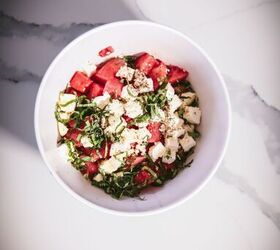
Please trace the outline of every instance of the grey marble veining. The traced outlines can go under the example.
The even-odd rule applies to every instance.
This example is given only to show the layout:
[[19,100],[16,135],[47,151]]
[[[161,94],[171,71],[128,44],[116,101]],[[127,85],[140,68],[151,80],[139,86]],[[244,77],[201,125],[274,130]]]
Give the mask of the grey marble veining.
[[[241,16],[248,18],[254,15],[258,18],[264,8],[263,20],[267,19],[270,8],[274,8],[280,0],[267,0],[229,1],[230,9],[215,0],[213,4],[220,10],[204,19],[199,8],[194,9],[199,12],[193,16],[193,22],[182,24],[188,28],[180,27],[182,16],[176,16],[176,8],[170,16],[165,13],[158,14],[158,1],[122,1],[112,4],[113,8],[118,8],[117,13],[102,13],[98,8],[102,9],[103,0],[81,2],[96,8],[95,13],[99,12],[97,19],[88,12],[86,19],[80,11],[79,16],[69,17],[69,13],[56,11],[54,21],[43,15],[49,15],[44,8],[36,9],[44,21],[33,15],[34,20],[28,16],[33,10],[31,2],[23,0],[27,7],[17,15],[10,10],[6,12],[4,7],[0,12],[0,131],[1,177],[3,202],[9,205],[3,225],[13,233],[11,239],[6,236],[4,240],[7,245],[19,246],[23,249],[38,249],[34,243],[35,235],[41,234],[37,246],[46,246],[49,241],[53,242],[53,246],[59,246],[60,238],[71,239],[71,246],[67,249],[91,249],[92,246],[80,246],[91,236],[94,230],[92,225],[96,223],[112,234],[112,242],[117,242],[120,236],[118,229],[126,230],[129,246],[137,239],[130,232],[135,220],[121,218],[118,222],[115,218],[99,214],[82,208],[61,191],[57,191],[53,179],[48,176],[39,155],[35,138],[33,124],[35,99],[43,74],[54,55],[72,40],[84,32],[107,22],[125,19],[125,17],[158,20],[183,31],[192,37],[197,35],[198,43],[207,41],[213,32],[222,33],[225,37],[227,28],[241,28],[242,22],[238,23]],[[178,209],[157,217],[141,218],[142,228],[134,228],[156,246],[162,249],[170,249],[170,239],[181,247],[182,239],[187,233],[188,239],[186,246],[193,249],[279,249],[280,216],[279,203],[280,153],[280,110],[268,104],[270,100],[262,94],[268,87],[264,81],[264,88],[260,91],[254,82],[225,70],[223,75],[230,95],[235,131],[241,128],[252,129],[254,133],[249,133],[246,146],[239,150],[239,143],[243,142],[242,136],[246,135],[246,131],[234,141],[230,152],[234,155],[226,157],[212,180],[202,193]],[[54,4],[64,9],[64,4],[71,6],[70,13],[76,13],[76,2],[59,0]],[[30,56],[30,60],[26,63],[17,63],[16,53],[20,50],[26,50],[22,57]],[[206,2],[174,1],[188,7]],[[254,160],[249,159],[254,153],[260,155],[259,159],[266,158],[258,166]],[[163,236],[161,242],[153,241],[154,232],[159,232]],[[70,219],[74,226],[65,232],[65,225]],[[43,225],[46,231],[41,228],[41,214],[47,214]],[[257,141],[259,145],[250,144],[250,139],[258,135]],[[170,1],[161,1],[162,5],[169,11]],[[253,152],[247,156],[246,152],[238,159],[241,149]],[[226,57],[234,58],[236,51],[229,51]],[[104,243],[104,233],[94,232]],[[61,228],[52,235],[46,230],[55,228]],[[244,56],[246,63],[255,65],[253,59],[248,59]],[[42,46],[42,64],[37,54]],[[211,51],[213,55],[222,53],[219,48]],[[48,200],[44,203],[45,198],[40,200],[42,194],[48,196]],[[0,217],[4,218],[3,210],[0,204]],[[49,1],[44,1],[45,6],[51,9]],[[244,44],[235,44],[237,48],[242,48]],[[84,233],[78,234],[82,224]],[[229,69],[233,65],[225,60]],[[32,67],[35,63],[40,63],[40,67]],[[224,38],[220,36],[220,42],[224,44]],[[32,220],[40,222],[32,226]],[[37,48],[32,55],[33,45]],[[3,43],[6,51],[1,51]],[[31,223],[26,231],[26,223]],[[113,232],[108,225],[117,230]],[[156,221],[161,221],[154,228]],[[255,9],[258,14],[252,14]],[[217,30],[211,28],[217,25]],[[17,202],[22,198],[22,204]],[[32,184],[35,179],[36,187]],[[22,196],[16,197],[19,192]],[[60,224],[61,218],[65,220]]]
[[101,23],[92,24],[90,23],[72,23],[67,25],[55,26],[48,24],[42,24],[30,23],[23,21],[21,21],[4,13],[3,11],[0,11],[0,36],[5,37],[21,37],[25,38],[30,37],[40,37],[41,39],[45,39],[59,46],[64,46],[78,36],[83,33],[93,28],[101,25]]
[[229,91],[233,111],[237,113],[245,118],[250,120],[259,125],[260,130],[264,135],[266,148],[269,155],[279,175],[280,172],[280,111],[274,107],[269,105],[261,98],[252,85],[246,85],[239,82],[235,80],[228,76],[224,75],[225,80]]
[[267,218],[273,222],[273,223],[278,229],[280,232],[280,212],[274,207],[266,202],[262,199],[260,197],[256,191],[256,189],[249,185],[245,178],[244,178],[233,173],[226,167],[227,163],[224,161],[221,168],[218,171],[216,175],[218,178],[224,182],[229,185],[233,185],[235,189],[236,188],[241,192],[248,196],[262,212]]
[[40,76],[26,70],[22,70],[17,68],[13,66],[7,65],[4,61],[0,59],[0,79],[3,80],[9,81],[13,83],[25,82],[28,81],[35,82],[39,84],[41,80],[42,76]]

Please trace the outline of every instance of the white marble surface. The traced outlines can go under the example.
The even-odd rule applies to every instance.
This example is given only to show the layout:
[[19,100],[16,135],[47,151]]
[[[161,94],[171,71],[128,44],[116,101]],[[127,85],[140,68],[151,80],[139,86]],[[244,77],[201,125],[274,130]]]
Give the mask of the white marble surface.
[[[280,1],[246,0],[181,1],[153,0],[126,0],[120,1],[84,0],[80,1],[56,0],[47,1],[23,0],[0,2],[0,9],[0,144],[0,192],[1,196],[0,211],[0,249],[32,250],[43,249],[110,249],[114,248],[131,249],[171,249],[240,249],[280,250],[280,76]],[[174,27],[185,33],[202,46],[218,65],[224,75],[230,94],[233,111],[232,135],[227,153],[222,165],[210,183],[197,195],[186,203],[165,213],[148,217],[134,218],[119,217],[101,213],[85,206],[70,196],[57,184],[49,173],[40,156],[36,145],[33,128],[33,118],[34,102],[41,78],[52,59],[66,44],[78,35],[100,24],[125,19],[147,19]]]

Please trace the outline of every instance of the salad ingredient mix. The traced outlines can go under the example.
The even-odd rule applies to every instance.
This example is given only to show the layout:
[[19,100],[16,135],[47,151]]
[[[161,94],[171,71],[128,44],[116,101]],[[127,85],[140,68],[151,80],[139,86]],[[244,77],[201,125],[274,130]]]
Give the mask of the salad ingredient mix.
[[[139,197],[142,190],[149,186],[161,186],[168,180],[174,178],[180,170],[191,165],[191,161],[186,161],[192,153],[200,134],[197,129],[201,119],[201,113],[197,96],[188,80],[189,72],[175,65],[168,65],[147,53],[112,58],[92,68],[92,72],[88,70],[75,72],[64,90],[60,92],[56,106],[55,115],[57,120],[59,136],[58,143],[59,149],[67,154],[67,158],[78,171],[95,186],[100,188],[113,197],[118,199],[124,196]],[[112,46],[98,52],[103,57],[113,52]]]

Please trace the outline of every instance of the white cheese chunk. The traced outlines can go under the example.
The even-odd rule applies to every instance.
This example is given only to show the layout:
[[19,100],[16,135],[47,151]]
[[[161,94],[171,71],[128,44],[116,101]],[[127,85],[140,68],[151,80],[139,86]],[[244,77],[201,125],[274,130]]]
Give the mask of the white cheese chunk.
[[184,137],[181,139],[179,141],[182,147],[185,152],[189,151],[190,149],[196,145],[196,143],[194,139],[186,133]]
[[178,138],[174,137],[167,137],[169,138],[165,138],[165,147],[175,151],[177,152],[179,147],[179,145]]
[[134,129],[125,128],[122,133],[121,136],[121,138],[122,142],[126,141],[126,143],[130,143],[130,144],[138,141],[138,138],[137,131],[138,130]]
[[134,100],[138,95],[138,94],[137,90],[131,85],[129,84],[127,85],[122,88],[121,97],[122,98],[126,100],[130,100],[130,99]]
[[105,129],[105,133],[108,133],[109,135],[114,133],[118,133],[118,132],[122,131],[127,124],[125,120],[121,117],[115,116],[109,116],[108,119],[109,127],[108,125]]
[[173,163],[176,159],[176,152],[173,150],[167,149],[166,152],[162,158],[162,162],[165,163],[169,164]]
[[59,100],[58,105],[60,106],[60,110],[68,113],[72,113],[75,109],[76,105],[76,99],[77,99],[75,95],[71,94],[60,93],[59,98]]
[[156,144],[150,148],[148,153],[151,158],[154,162],[159,158],[163,156],[165,153],[166,149],[162,143],[160,142],[156,142],[158,143],[154,143]]
[[144,93],[149,92],[154,90],[153,84],[153,80],[151,78],[147,78],[144,73],[139,71],[140,70],[135,70],[135,75],[134,73],[135,78],[134,82],[134,86],[138,91],[140,93]]
[[72,94],[60,93],[59,98],[59,104],[64,105],[71,101],[76,100],[76,95]]
[[107,160],[102,161],[99,166],[99,170],[104,173],[106,174],[110,174],[114,172],[119,168],[121,167],[122,163],[120,160],[115,158],[116,157],[112,157]]
[[168,116],[165,122],[166,128],[166,132],[167,136],[175,137],[179,137],[183,135],[185,131],[184,126],[184,120],[179,117],[177,113],[170,113],[169,111]]
[[125,105],[125,107],[126,115],[131,118],[136,118],[136,117],[141,115],[143,114],[143,110],[141,104],[137,101],[133,101],[132,100],[128,101]]
[[113,175],[116,177],[123,177],[124,173],[123,175],[123,172],[118,172]]
[[171,101],[173,98],[175,94],[175,90],[174,89],[170,83],[168,83],[166,87],[166,97],[168,101]]
[[167,119],[167,126],[171,128],[175,128],[174,129],[182,127],[184,123],[184,120],[179,117],[177,113],[169,113]]
[[197,107],[192,107],[186,106],[185,109],[185,113],[184,111],[183,117],[189,122],[193,124],[198,124],[200,123],[201,115],[201,110]]
[[94,62],[88,61],[87,63],[82,66],[81,71],[85,73],[89,78],[96,69],[96,66]]
[[89,137],[85,135],[86,136],[83,136],[81,137],[81,141],[82,145],[86,148],[91,147],[93,147],[93,145]]
[[146,152],[146,144],[144,143],[139,143],[137,144],[136,145],[135,150],[135,154],[139,154],[144,155]]
[[190,124],[186,124],[188,125],[184,125],[183,127],[186,132],[193,132],[194,130],[194,125]]
[[183,107],[188,106],[195,100],[196,96],[196,94],[192,92],[185,92],[187,93],[182,93],[181,95],[181,99],[183,99],[182,107],[183,105]]
[[116,143],[112,143],[110,150],[110,156],[118,155],[118,154],[129,151],[131,149],[131,145],[129,143],[115,142]]
[[135,124],[140,128],[148,127],[146,126],[150,123],[146,122],[142,122]]
[[163,122],[165,120],[166,116],[165,112],[161,109],[159,108],[157,108],[157,114],[152,117],[151,121],[156,122]]
[[63,123],[59,122],[58,122],[58,130],[60,135],[62,136],[66,135],[67,131],[68,133],[68,129]]
[[184,135],[185,131],[186,130],[182,127],[180,128],[174,129],[171,134],[173,137],[179,137],[183,135]]
[[117,77],[123,78],[127,80],[128,82],[132,80],[133,78],[133,77],[135,70],[133,68],[129,67],[126,65],[125,65],[121,67],[116,74]]
[[119,100],[115,99],[113,100],[112,101],[112,102],[107,105],[106,109],[111,113],[114,115],[119,117],[123,115],[124,113],[125,112],[123,102],[122,104]]
[[101,109],[102,109],[108,105],[110,101],[111,97],[106,91],[102,96],[95,97],[93,100],[94,104],[95,102],[98,108],[99,107]]
[[174,95],[172,99],[169,103],[170,112],[174,112],[181,106],[182,102],[180,98],[176,95]]
[[97,182],[99,182],[103,180],[103,178],[102,174],[98,173],[93,179],[94,180]]
[[67,120],[70,118],[71,114],[72,113],[63,112],[59,112],[59,115],[60,119]]
[[[125,128],[121,134],[120,143],[128,145],[127,147],[131,147],[132,142],[133,143],[136,143],[135,149],[128,149],[124,152],[131,156],[132,153],[139,154],[145,154],[146,150],[146,144],[149,138],[151,138],[151,134],[147,128],[145,127],[144,127],[137,129],[133,129]],[[125,147],[125,145],[119,147],[121,147],[121,148]]]
[[136,129],[137,133],[137,138],[138,142],[142,143],[143,142],[147,142],[149,138],[151,138],[152,135],[151,134],[149,130],[145,127],[141,128],[140,127],[137,131]]
[[124,161],[127,157],[133,153],[133,152],[131,149],[125,152],[121,153],[119,153],[119,154],[114,156],[115,158],[116,159],[120,161],[120,162],[124,162]]

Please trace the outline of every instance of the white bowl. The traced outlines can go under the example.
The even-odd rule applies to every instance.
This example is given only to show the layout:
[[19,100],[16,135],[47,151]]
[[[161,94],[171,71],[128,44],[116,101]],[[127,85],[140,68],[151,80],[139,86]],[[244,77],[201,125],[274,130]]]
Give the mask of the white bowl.
[[[204,186],[205,184],[215,172],[224,155],[229,136],[231,114],[228,94],[222,77],[213,63],[205,53],[192,41],[186,36],[170,28],[154,23],[142,21],[122,21],[101,26],[87,32],[80,36],[63,49],[51,64],[44,76],[37,97],[35,109],[35,129],[38,146],[45,162],[53,175],[60,185],[77,199],[93,207],[116,214],[135,215],[151,214],[156,212],[165,210],[179,204],[188,199]],[[162,187],[152,189],[144,193],[145,201],[129,198],[122,200],[115,200],[101,190],[93,186],[83,178],[81,174],[62,159],[58,151],[56,143],[57,137],[57,129],[54,111],[59,92],[63,89],[73,73],[88,61],[100,63],[103,59],[98,56],[98,51],[110,44],[116,51],[110,56],[133,54],[143,51],[150,53],[167,63],[177,65],[187,69],[190,73],[189,79],[198,95],[200,100],[200,106],[202,110],[202,122],[199,129],[202,135],[193,155],[194,161],[191,167],[180,172],[177,177],[169,181]]]

